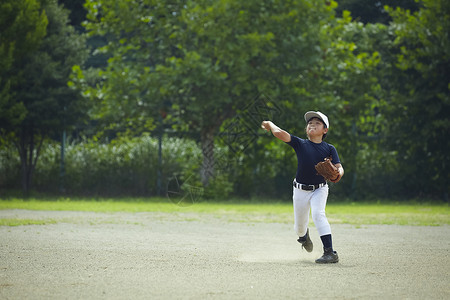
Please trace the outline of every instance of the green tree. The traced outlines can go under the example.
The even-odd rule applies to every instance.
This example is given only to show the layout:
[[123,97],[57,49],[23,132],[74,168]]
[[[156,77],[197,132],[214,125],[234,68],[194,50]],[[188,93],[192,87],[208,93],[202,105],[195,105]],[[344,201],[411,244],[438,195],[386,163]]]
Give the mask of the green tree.
[[42,10],[38,1],[30,0],[5,0],[0,3],[0,108],[0,128],[4,129],[14,127],[22,121],[26,114],[26,110],[21,100],[16,102],[11,87],[17,84],[23,74],[22,68],[26,62],[26,57],[38,48],[45,34],[48,21],[45,12]]
[[115,133],[130,132],[134,134],[144,131],[151,131],[155,129],[161,103],[166,100],[159,96],[159,84],[153,79],[159,75],[155,73],[155,66],[164,61],[167,56],[177,48],[172,45],[171,34],[178,29],[177,13],[183,8],[183,3],[174,1],[168,4],[160,1],[115,1],[103,0],[101,1],[86,1],[85,5],[88,21],[85,25],[90,40],[99,40],[104,39],[105,43],[97,46],[90,61],[101,56],[107,58],[107,64],[85,70],[78,66],[74,67],[74,75],[70,84],[82,90],[85,97],[93,100],[92,105],[96,108],[92,111],[91,118],[99,122],[101,129],[99,134],[110,131]]
[[[176,122],[176,130],[189,132],[200,141],[203,155],[202,182],[206,186],[214,175],[214,139],[224,121],[237,113],[239,109],[251,103],[260,92],[268,92],[283,105],[288,105],[295,95],[299,72],[314,65],[321,56],[319,33],[322,26],[333,19],[335,2],[324,3],[315,1],[238,1],[234,0],[210,1],[172,1],[165,3],[158,1],[102,1],[87,1],[89,23],[85,26],[91,35],[108,36],[109,45],[97,50],[111,55],[107,68],[97,75],[103,80],[96,85],[84,86],[85,95],[98,99],[103,109],[100,117],[113,120],[121,119],[120,126],[126,125],[154,128],[158,113],[165,103],[169,103],[171,109],[167,120]],[[82,85],[83,74],[79,74],[78,79],[74,79],[74,84]]]
[[338,186],[361,196],[368,196],[367,191],[378,196],[406,196],[448,194],[448,175],[444,171],[449,162],[444,150],[448,148],[448,106],[449,60],[447,35],[449,30],[448,5],[445,1],[424,1],[417,4],[421,9],[413,13],[406,9],[385,7],[393,21],[389,26],[382,24],[364,24],[350,20],[349,12],[344,11],[338,26],[330,27],[330,47],[324,51],[324,60],[314,69],[301,75],[318,77],[315,84],[306,88],[319,108],[331,108],[332,126],[329,138],[341,148],[348,180]]
[[[23,56],[18,64],[14,64],[10,71],[11,77],[17,78],[10,88],[8,96],[14,104],[21,103],[26,110],[26,116],[19,122],[13,123],[9,118],[5,120],[3,128],[3,135],[15,145],[20,155],[22,170],[22,187],[25,194],[27,194],[31,186],[34,169],[38,160],[42,144],[46,138],[59,136],[64,129],[68,128],[80,120],[87,109],[83,103],[83,98],[66,85],[73,65],[82,63],[86,57],[85,38],[75,33],[74,28],[68,25],[68,12],[61,7],[57,5],[56,1],[42,1],[42,14],[48,18],[48,25],[46,29],[46,34],[41,40],[37,49],[27,53]],[[20,34],[14,35],[20,40]]]
[[411,195],[443,195],[448,198],[450,175],[448,171],[450,160],[448,156],[448,149],[450,145],[450,42],[448,36],[450,29],[450,2],[443,0],[425,0],[421,2],[423,8],[414,13],[399,8],[395,9],[386,7],[393,19],[390,28],[393,41],[390,50],[394,58],[385,87],[389,92],[387,100],[389,104],[383,112],[386,118],[386,142],[388,149],[396,151],[403,177],[405,189]]

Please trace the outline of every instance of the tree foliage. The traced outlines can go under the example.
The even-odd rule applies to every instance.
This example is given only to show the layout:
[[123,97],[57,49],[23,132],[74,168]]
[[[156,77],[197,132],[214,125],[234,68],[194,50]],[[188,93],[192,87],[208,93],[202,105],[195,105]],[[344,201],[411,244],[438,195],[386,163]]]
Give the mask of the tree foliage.
[[121,120],[120,124],[130,124],[151,129],[154,121],[165,104],[170,106],[169,120],[176,120],[175,128],[179,131],[188,131],[201,141],[204,158],[203,167],[203,183],[207,185],[210,177],[214,175],[214,137],[225,120],[234,116],[239,109],[246,106],[261,92],[268,92],[283,103],[296,94],[292,90],[298,81],[297,73],[316,64],[321,54],[319,35],[321,26],[333,19],[333,8],[321,2],[311,1],[245,1],[225,0],[213,2],[207,1],[172,2],[168,5],[157,1],[114,1],[102,0],[86,2],[89,22],[85,25],[91,35],[108,36],[109,44],[98,51],[110,54],[107,68],[98,73],[100,81],[96,86],[84,86],[85,94],[98,99],[101,104],[100,117],[115,120]]
[[32,0],[5,0],[0,3],[0,105],[0,124],[2,128],[11,128],[17,125],[26,116],[26,109],[21,101],[15,101],[13,92],[11,91],[19,82],[24,73],[23,67],[26,63],[26,59],[33,51],[37,50],[45,34],[48,21],[45,11],[42,10],[38,1]]
[[[23,109],[25,115],[19,120],[7,115],[2,121],[3,136],[10,141],[15,144],[20,155],[22,168],[22,186],[25,193],[29,190],[31,184],[33,172],[37,162],[42,144],[45,138],[59,136],[63,130],[82,120],[86,108],[79,94],[68,88],[67,81],[71,72],[72,65],[81,63],[86,59],[85,38],[75,33],[72,27],[67,25],[68,21],[68,12],[57,5],[56,1],[42,1],[42,6],[36,2],[34,8],[36,17],[41,19],[40,31],[30,31],[28,35],[34,35],[33,37],[23,40],[23,36],[17,34],[11,35],[18,29],[14,27],[19,22],[18,28],[21,28],[21,14],[17,14],[13,20],[9,22],[5,32],[11,32],[10,39],[10,45],[19,45],[26,49],[33,49],[33,51],[21,51],[13,52],[13,62],[8,74],[11,82],[7,97],[11,102],[13,107],[20,105]],[[32,1],[21,1],[18,5],[19,11],[26,10]]]
[[[369,2],[348,0],[334,1],[293,0],[255,1],[221,0],[217,1],[87,0],[83,10],[79,1],[58,1],[72,8],[73,25],[82,23],[94,48],[88,63],[84,64],[87,51],[84,39],[67,26],[67,13],[53,1],[6,1],[1,3],[0,67],[0,121],[3,137],[10,137],[20,150],[23,170],[32,170],[39,152],[39,143],[46,137],[57,137],[57,131],[83,121],[84,113],[89,113],[92,134],[111,137],[124,136],[120,141],[132,141],[127,136],[160,135],[163,128],[172,135],[184,136],[200,144],[196,151],[202,155],[202,162],[191,160],[185,170],[164,169],[163,178],[171,178],[167,172],[185,173],[185,177],[223,196],[233,190],[236,195],[254,196],[288,194],[296,164],[292,149],[270,136],[257,133],[260,121],[273,116],[262,111],[277,108],[275,123],[293,134],[304,137],[303,113],[308,110],[320,110],[329,116],[331,125],[327,140],[336,146],[346,171],[344,179],[333,188],[335,194],[355,198],[430,195],[448,197],[449,163],[446,152],[449,146],[449,18],[450,12],[448,0],[398,1],[392,7],[384,6],[388,1]],[[127,181],[127,175],[113,173],[98,165],[99,173],[110,172],[107,182]],[[136,192],[153,195],[142,176],[143,180]],[[131,145],[125,145],[119,156],[134,152]],[[151,168],[157,168],[155,148],[153,144]],[[70,90],[65,83],[71,71]],[[129,166],[138,169],[130,157]]]
[[450,143],[450,42],[448,36],[450,29],[450,2],[443,0],[432,1],[425,0],[421,2],[424,7],[413,14],[409,10],[386,8],[394,20],[390,28],[393,39],[391,51],[394,55],[395,60],[389,71],[389,80],[384,87],[389,91],[388,104],[384,110],[387,124],[385,132],[389,149],[395,150],[401,167],[405,177],[404,182],[410,192],[417,194],[440,193],[448,196],[450,175],[447,171],[450,165],[450,160],[447,154]]

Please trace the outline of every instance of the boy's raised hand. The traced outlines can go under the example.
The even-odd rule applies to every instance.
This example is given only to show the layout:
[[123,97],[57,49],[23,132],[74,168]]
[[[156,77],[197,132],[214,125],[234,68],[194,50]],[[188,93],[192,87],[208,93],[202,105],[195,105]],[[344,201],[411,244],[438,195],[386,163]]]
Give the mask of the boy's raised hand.
[[269,132],[271,131],[271,129],[270,125],[271,121],[263,121],[261,125],[261,128]]

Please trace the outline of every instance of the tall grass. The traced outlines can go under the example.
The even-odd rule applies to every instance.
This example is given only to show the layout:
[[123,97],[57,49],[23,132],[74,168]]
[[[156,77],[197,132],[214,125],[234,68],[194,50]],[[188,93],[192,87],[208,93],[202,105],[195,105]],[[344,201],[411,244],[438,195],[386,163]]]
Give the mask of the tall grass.
[[[60,171],[60,158],[61,148],[60,144],[53,142],[48,142],[43,148],[34,173],[33,182],[34,189],[41,192],[57,193],[62,186],[67,194],[91,196],[99,195],[106,196],[116,196],[125,195],[132,196],[155,195],[157,190],[157,172],[159,167],[162,171],[161,177],[162,189],[164,190],[168,181],[174,174],[178,174],[180,179],[199,173],[198,168],[201,160],[200,151],[195,142],[191,140],[175,138],[165,138],[162,147],[162,161],[160,167],[158,157],[158,140],[147,135],[137,138],[121,138],[108,143],[101,143],[88,140],[77,142],[69,142],[65,150],[65,163],[64,182],[61,182]],[[0,149],[0,188],[20,188],[20,161],[17,154],[13,148],[4,147]]]

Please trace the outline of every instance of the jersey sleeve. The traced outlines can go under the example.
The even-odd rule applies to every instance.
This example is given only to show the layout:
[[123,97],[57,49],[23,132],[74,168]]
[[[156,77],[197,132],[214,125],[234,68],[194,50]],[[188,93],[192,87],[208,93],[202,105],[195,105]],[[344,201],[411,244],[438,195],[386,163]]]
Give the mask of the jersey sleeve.
[[330,150],[332,157],[332,163],[334,164],[341,163],[336,149],[333,145],[330,145]]
[[284,142],[289,145],[293,148],[294,148],[294,149],[299,147],[300,142],[300,138],[298,138],[298,137],[291,134],[290,133],[291,139],[291,141],[289,142]]

